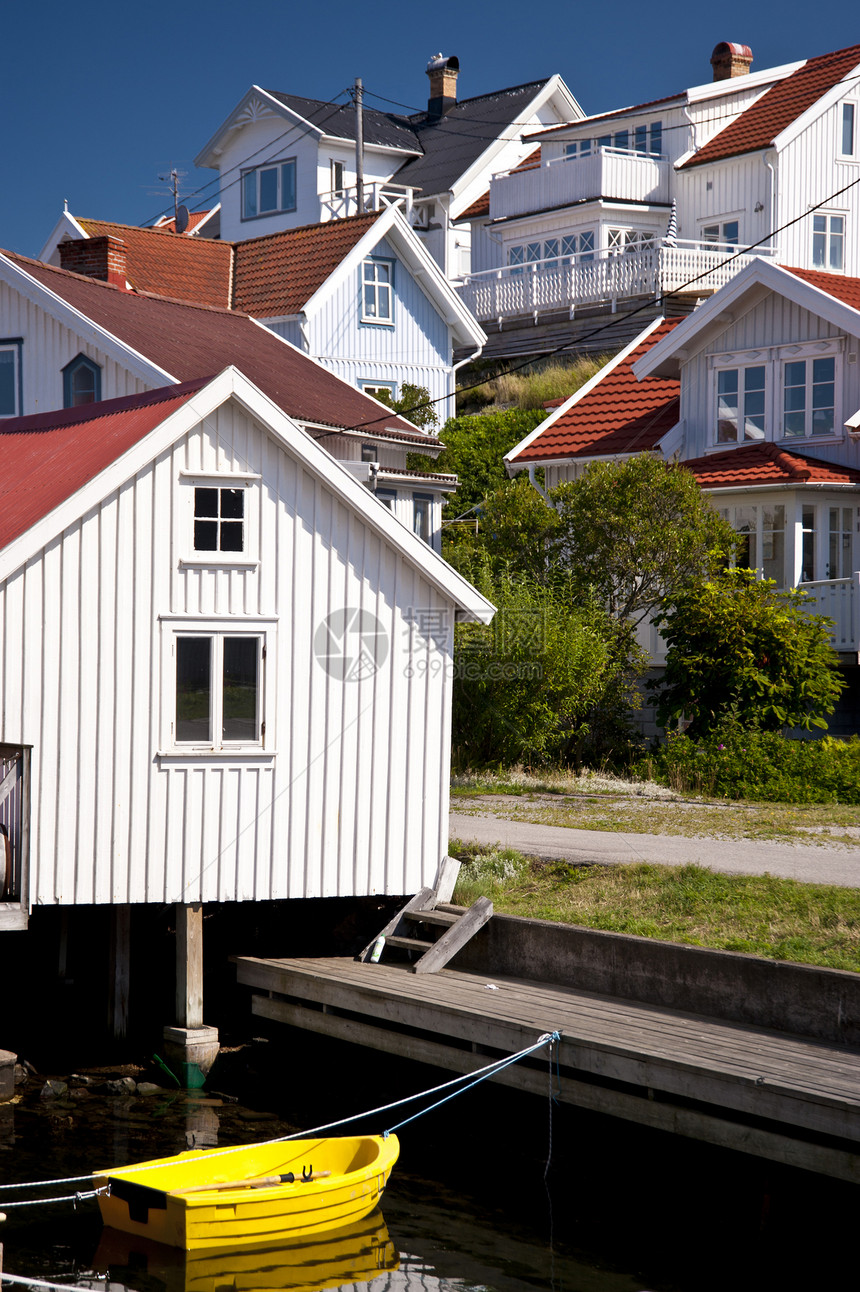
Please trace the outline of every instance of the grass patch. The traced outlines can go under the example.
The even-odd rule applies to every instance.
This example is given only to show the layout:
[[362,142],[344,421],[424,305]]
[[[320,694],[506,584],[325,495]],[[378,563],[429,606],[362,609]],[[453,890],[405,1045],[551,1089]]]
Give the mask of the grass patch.
[[671,867],[642,863],[626,866],[572,866],[563,862],[541,863],[510,850],[469,851],[451,841],[451,854],[464,862],[453,900],[466,906],[482,894],[491,897],[497,912],[717,949],[751,953],[766,958],[860,972],[860,890],[805,883],[771,876],[726,876],[695,865]]

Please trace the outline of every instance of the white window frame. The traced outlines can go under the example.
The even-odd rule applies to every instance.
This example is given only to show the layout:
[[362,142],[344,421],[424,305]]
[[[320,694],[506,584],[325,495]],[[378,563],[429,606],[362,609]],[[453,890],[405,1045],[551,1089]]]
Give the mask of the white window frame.
[[13,408],[8,411],[0,411],[0,418],[21,416],[23,412],[22,365],[23,337],[11,337],[9,338],[0,338],[0,353],[8,353],[12,355]]
[[[434,500],[433,495],[414,493],[412,499],[413,506],[412,529],[416,536],[424,540],[431,547],[433,542],[434,524],[433,508]],[[423,515],[423,523],[419,520]]]
[[[242,171],[240,196],[242,221],[263,219],[284,212],[296,211],[297,207],[297,165],[295,156],[265,163]],[[261,186],[263,182],[263,176],[271,172],[276,172],[276,188],[277,200],[275,206],[261,210]],[[290,202],[285,202],[285,184],[284,171],[292,172],[292,193]],[[253,183],[254,191],[252,204],[247,201],[250,178],[254,177]],[[247,208],[253,204],[253,211]]]
[[360,383],[360,388],[362,392],[374,398],[379,398],[378,392],[383,391],[389,395],[393,401],[396,397],[397,383],[393,382],[376,380],[362,380]]
[[699,221],[699,239],[703,250],[713,247],[717,249],[730,248],[738,248],[741,244],[741,213],[731,213],[717,217],[710,217]]
[[345,195],[346,162],[331,157],[330,162],[330,196],[341,198]]
[[[841,442],[844,438],[842,403],[842,391],[844,379],[844,337],[826,339],[709,356],[710,381],[709,398],[709,452],[723,451],[734,446],[756,442],[776,442],[787,448]],[[811,360],[830,357],[834,358],[834,426],[831,434],[812,436],[811,431],[811,416],[807,417],[805,435],[786,435],[784,431],[784,397],[786,366],[790,362],[807,361],[807,388],[809,392],[806,410],[811,415]],[[718,374],[728,369],[742,370],[765,366],[764,439],[752,439],[718,441]]]
[[[260,484],[262,477],[255,473],[213,472],[199,472],[181,471],[180,476],[180,506],[176,509],[180,528],[177,537],[176,550],[180,553],[179,568],[190,567],[256,569],[259,564],[258,546]],[[214,550],[196,550],[194,542],[195,520],[195,492],[197,488],[234,489],[241,488],[244,493],[244,542],[242,552]]]
[[[800,355],[793,359],[786,358],[782,360],[780,371],[780,421],[779,425],[780,437],[787,442],[799,443],[812,440],[817,443],[835,438],[837,434],[837,427],[841,427],[839,416],[839,394],[838,385],[839,371],[838,356],[834,354]],[[823,434],[815,434],[813,430],[814,420],[814,393],[816,386],[830,383],[815,382],[814,373],[816,360],[826,360],[833,363],[833,427]],[[804,392],[804,405],[803,409],[804,427],[803,433],[787,432],[786,425],[785,393],[789,367],[791,363],[805,365],[803,386]],[[792,388],[799,388],[799,383],[792,382]]]
[[[845,273],[845,253],[848,240],[847,228],[848,224],[848,214],[844,211],[821,210],[813,213],[812,228],[812,267],[822,272],[837,273]],[[838,249],[838,265],[831,263]],[[821,255],[816,259],[816,248],[821,248]],[[837,229],[835,225],[836,220],[842,227]]]
[[658,237],[656,231],[631,227],[607,226],[607,250],[609,255],[635,254],[645,251],[655,250]]
[[[837,139],[837,158],[844,160],[858,161],[858,126],[860,126],[860,102],[848,99],[842,102],[839,106],[837,125],[838,134]],[[849,119],[851,123],[850,128],[850,150],[846,151],[844,146],[845,142],[846,124]]]
[[[394,258],[370,257],[362,261],[361,278],[361,322],[366,324],[394,327]],[[368,296],[372,302],[371,312],[368,311]],[[384,269],[388,278],[381,277],[379,272]]]
[[[235,621],[222,618],[165,615],[160,617],[162,672],[162,693],[160,757],[180,756],[227,758],[252,755],[271,756],[275,749],[274,708],[272,701],[275,691],[271,669],[276,656],[277,620],[270,617],[237,617]],[[178,639],[207,638],[212,642],[210,708],[210,739],[181,741],[176,738]],[[257,643],[256,739],[250,740],[225,740],[220,733],[223,714],[223,675],[224,640],[228,638],[254,639]]]

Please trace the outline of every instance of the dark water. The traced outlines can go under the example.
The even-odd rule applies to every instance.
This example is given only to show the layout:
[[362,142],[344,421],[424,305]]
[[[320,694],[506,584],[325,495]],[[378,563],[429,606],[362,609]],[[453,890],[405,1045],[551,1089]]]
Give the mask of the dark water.
[[[555,1292],[768,1292],[857,1286],[854,1244],[860,1189],[638,1128],[484,1084],[401,1130],[401,1155],[378,1213],[355,1232],[330,1241],[201,1263],[102,1230],[95,1202],[13,1209],[7,1203],[24,1195],[0,1194],[5,1272],[110,1292],[220,1292],[227,1289],[358,1287],[419,1291],[551,1289]],[[207,1092],[118,1096],[90,1084],[53,1098],[41,1097],[44,1076],[31,1078],[14,1107],[0,1108],[0,1181],[52,1179],[204,1145],[224,1145],[267,1139],[385,1103],[443,1081],[446,1074],[304,1036],[293,1043],[253,1042],[220,1059]],[[380,1115],[355,1129],[379,1132],[406,1113]],[[96,1084],[106,1074],[89,1070]]]

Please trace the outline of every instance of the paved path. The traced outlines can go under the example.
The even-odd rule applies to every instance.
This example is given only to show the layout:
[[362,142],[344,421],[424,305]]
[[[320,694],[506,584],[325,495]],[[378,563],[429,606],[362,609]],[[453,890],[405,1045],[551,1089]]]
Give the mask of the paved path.
[[646,861],[670,865],[693,863],[726,873],[769,874],[800,880],[854,887],[860,885],[860,847],[815,845],[631,833],[607,832],[513,821],[492,813],[477,815],[452,812],[450,818],[450,836],[463,841],[509,846],[529,855],[558,858],[578,862],[623,863]]

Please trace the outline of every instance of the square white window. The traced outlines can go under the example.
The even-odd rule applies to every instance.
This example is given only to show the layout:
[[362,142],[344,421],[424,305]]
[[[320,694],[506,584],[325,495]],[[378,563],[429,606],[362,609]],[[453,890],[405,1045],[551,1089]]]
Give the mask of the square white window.
[[242,219],[252,219],[283,211],[296,210],[296,161],[294,158],[274,165],[263,165],[242,173]]
[[22,415],[21,386],[21,358],[22,342],[19,338],[12,340],[0,340],[0,417],[13,417]]
[[364,261],[362,267],[362,321],[389,324],[393,322],[393,262],[385,260],[370,259]]
[[173,745],[209,749],[262,745],[265,734],[263,715],[263,669],[265,653],[265,634],[229,632],[182,632],[175,635],[173,643],[175,662],[175,697],[172,721]]
[[816,213],[813,217],[813,267],[830,272],[841,272],[844,266],[845,216],[827,213]]
[[766,368],[763,364],[742,368],[727,368],[717,372],[716,443],[729,444],[763,440],[765,436],[765,412]]
[[246,517],[245,510],[246,490],[241,487],[221,487],[204,485],[194,487],[193,550],[198,553],[222,552],[236,554],[246,551]]
[[786,362],[783,371],[783,436],[790,437],[833,436],[836,430],[836,361],[834,356],[823,357]]

